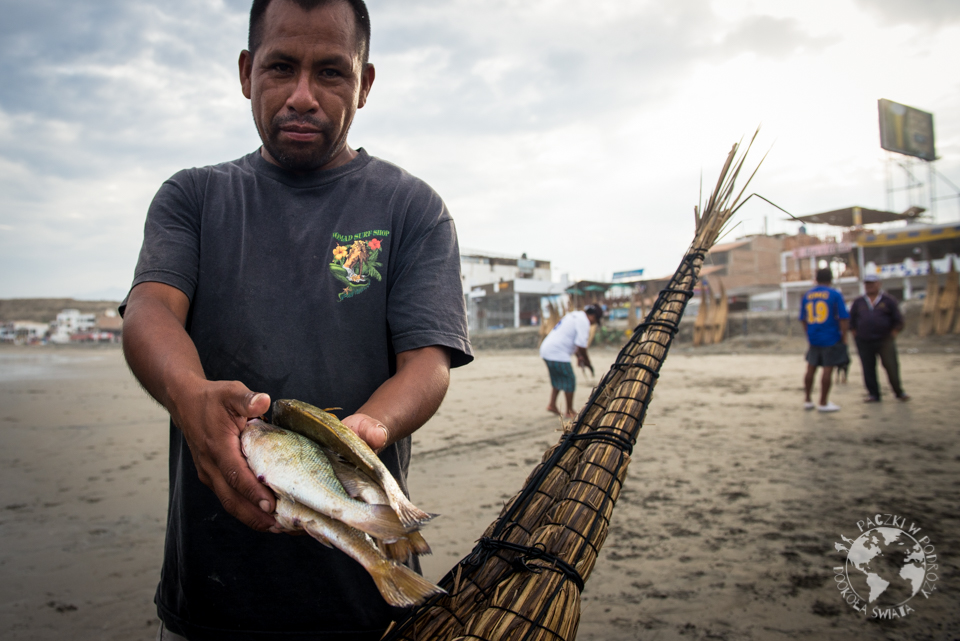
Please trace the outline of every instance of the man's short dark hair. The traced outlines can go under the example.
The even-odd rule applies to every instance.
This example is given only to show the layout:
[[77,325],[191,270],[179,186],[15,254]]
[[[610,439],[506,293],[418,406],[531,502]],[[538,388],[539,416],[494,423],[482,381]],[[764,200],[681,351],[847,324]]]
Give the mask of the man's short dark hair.
[[816,273],[816,282],[822,284],[828,284],[832,282],[833,277],[831,269],[827,268],[821,268]]
[[591,315],[599,321],[603,319],[604,313],[603,309],[596,305],[591,304],[586,306],[584,309],[585,314]]
[[[369,13],[363,0],[287,0],[293,2],[305,11],[310,11],[335,2],[346,2],[351,8],[354,14],[359,58],[364,65],[368,64],[371,32]],[[248,37],[248,50],[253,58],[262,41],[264,16],[272,0],[254,0],[251,7]]]

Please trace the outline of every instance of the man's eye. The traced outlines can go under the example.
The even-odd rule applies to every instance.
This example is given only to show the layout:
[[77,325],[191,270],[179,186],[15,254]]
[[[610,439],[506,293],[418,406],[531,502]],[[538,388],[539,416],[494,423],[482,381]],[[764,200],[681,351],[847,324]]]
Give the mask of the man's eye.
[[289,73],[292,69],[291,65],[284,63],[275,63],[271,68],[275,71],[283,73]]
[[340,72],[334,69],[328,69],[323,69],[320,73],[321,77],[330,78],[338,77],[341,75]]

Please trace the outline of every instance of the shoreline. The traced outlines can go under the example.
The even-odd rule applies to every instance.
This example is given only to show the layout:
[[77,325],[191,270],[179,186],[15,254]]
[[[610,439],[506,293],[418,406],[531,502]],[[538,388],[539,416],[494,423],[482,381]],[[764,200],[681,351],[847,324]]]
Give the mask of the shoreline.
[[[847,385],[837,385],[832,397],[844,410],[826,415],[801,410],[803,351],[768,353],[747,347],[735,354],[675,345],[663,368],[604,547],[583,594],[580,640],[677,639],[928,639],[960,636],[957,553],[960,548],[960,449],[953,426],[960,409],[955,380],[960,369],[960,351],[945,343],[936,353],[910,353],[910,341],[901,341],[901,365],[911,402],[862,405],[859,366],[854,357]],[[167,415],[131,377],[116,346],[80,345],[47,349],[0,347],[0,562],[7,578],[0,588],[0,637],[7,639],[153,639],[158,621],[152,599],[159,573],[166,509]],[[441,515],[423,531],[435,554],[422,558],[425,576],[435,581],[465,555],[558,435],[559,420],[545,411],[549,385],[546,369],[534,350],[480,350],[474,364],[453,371],[450,391],[436,416],[415,435],[409,482],[415,503]],[[876,512],[895,513],[918,522],[941,555],[940,587],[905,619],[866,621],[842,600],[831,571],[842,560],[834,546],[842,535],[855,539],[857,521]],[[614,349],[591,348],[598,374],[616,357]],[[577,401],[587,398],[589,383],[578,370]],[[14,365],[35,367],[10,377]]]

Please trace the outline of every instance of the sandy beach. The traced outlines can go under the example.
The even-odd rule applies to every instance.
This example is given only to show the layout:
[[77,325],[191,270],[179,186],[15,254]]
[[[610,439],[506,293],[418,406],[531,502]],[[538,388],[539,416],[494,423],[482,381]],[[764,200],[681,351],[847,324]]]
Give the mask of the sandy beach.
[[[702,351],[676,346],[666,362],[599,562],[584,591],[579,640],[683,639],[960,639],[960,572],[960,445],[958,441],[960,346],[956,343],[902,343],[901,364],[910,402],[863,405],[859,364],[853,363],[848,384],[836,386],[833,398],[843,409],[834,415],[802,411],[802,341],[771,346],[742,344]],[[0,351],[0,633],[2,639],[152,640],[158,623],[152,600],[160,565],[167,495],[167,418],[128,374],[119,348],[2,347]],[[547,372],[534,350],[480,351],[474,364],[453,372],[450,392],[436,417],[416,434],[410,484],[417,505],[442,515],[423,532],[435,553],[423,559],[425,576],[436,581],[466,552],[558,436],[559,419],[544,410],[549,386]],[[859,537],[858,522],[877,515],[895,515],[920,528],[938,554],[937,578],[928,599],[920,593],[908,602],[914,611],[896,620],[878,620],[854,611],[842,598],[832,571],[845,560],[834,544]],[[611,349],[593,349],[598,373],[617,355]],[[580,378],[577,401],[585,401],[592,381]]]

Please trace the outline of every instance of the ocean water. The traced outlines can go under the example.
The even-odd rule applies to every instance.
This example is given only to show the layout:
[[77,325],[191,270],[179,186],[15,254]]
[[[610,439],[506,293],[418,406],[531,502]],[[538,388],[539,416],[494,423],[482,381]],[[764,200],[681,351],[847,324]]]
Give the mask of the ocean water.
[[83,377],[86,373],[85,365],[105,360],[107,355],[100,353],[87,353],[67,352],[53,348],[39,347],[30,348],[29,354],[25,349],[8,352],[0,349],[0,383],[16,381],[35,380],[67,379]]

